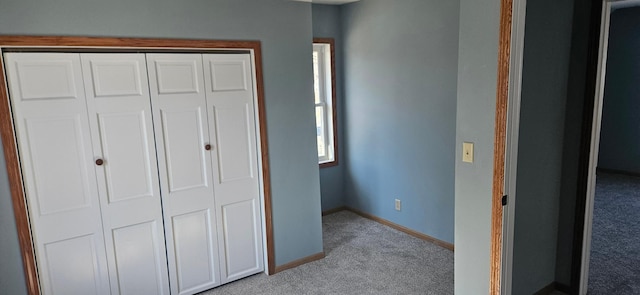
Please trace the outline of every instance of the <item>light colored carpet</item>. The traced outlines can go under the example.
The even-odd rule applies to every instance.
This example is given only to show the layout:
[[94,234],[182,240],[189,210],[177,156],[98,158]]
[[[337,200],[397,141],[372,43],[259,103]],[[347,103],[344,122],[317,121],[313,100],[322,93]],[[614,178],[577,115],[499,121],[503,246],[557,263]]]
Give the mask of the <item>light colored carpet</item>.
[[323,217],[323,231],[325,258],[270,276],[260,274],[201,293],[201,295],[234,294],[388,294],[453,294],[454,267],[453,252],[367,219],[347,211],[343,211]]

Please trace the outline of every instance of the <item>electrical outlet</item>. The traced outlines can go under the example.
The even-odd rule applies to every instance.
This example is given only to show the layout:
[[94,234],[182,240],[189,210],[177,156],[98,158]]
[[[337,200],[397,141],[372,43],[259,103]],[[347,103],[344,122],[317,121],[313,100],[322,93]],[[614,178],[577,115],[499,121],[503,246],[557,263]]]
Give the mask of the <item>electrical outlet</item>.
[[395,199],[395,209],[396,211],[400,211],[401,209],[401,200],[397,199]]

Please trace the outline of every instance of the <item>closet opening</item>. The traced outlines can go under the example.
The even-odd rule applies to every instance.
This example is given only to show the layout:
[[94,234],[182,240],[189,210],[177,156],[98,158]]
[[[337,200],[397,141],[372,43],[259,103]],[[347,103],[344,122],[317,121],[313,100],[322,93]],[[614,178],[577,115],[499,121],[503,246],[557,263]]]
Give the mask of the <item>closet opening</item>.
[[[269,166],[269,161],[264,94],[261,45],[259,41],[225,41],[203,40],[81,37],[80,37],[0,36],[0,63],[3,67],[0,71],[0,130],[6,161],[13,206],[18,233],[28,292],[32,294],[40,294],[45,287],[39,276],[38,267],[45,267],[36,263],[36,252],[30,210],[36,210],[36,206],[29,203],[27,195],[26,170],[21,158],[26,156],[24,152],[19,152],[24,145],[19,136],[21,126],[13,120],[23,111],[12,110],[12,101],[10,95],[17,75],[6,60],[20,59],[20,54],[51,54],[59,56],[66,54],[74,54],[73,59],[78,64],[69,63],[64,59],[55,62],[70,65],[69,70],[75,66],[79,73],[93,70],[94,78],[97,72],[92,64],[103,64],[110,67],[110,53],[126,55],[130,60],[117,58],[116,62],[120,65],[135,61],[146,64],[139,69],[151,72],[157,71],[148,64],[152,60],[158,64],[173,65],[178,61],[172,57],[181,56],[186,65],[201,59],[203,65],[197,73],[202,73],[206,76],[214,74],[216,65],[219,70],[228,70],[232,73],[244,73],[247,91],[253,93],[252,99],[253,111],[247,111],[247,125],[255,130],[254,144],[247,144],[254,147],[259,199],[253,206],[259,206],[259,226],[262,233],[260,242],[261,262],[267,274],[274,274],[276,269],[273,236]],[[211,86],[208,90],[229,93],[234,90],[233,81],[222,79],[220,83],[232,83]],[[93,89],[100,84],[94,81],[83,94],[91,94],[108,96],[112,94],[109,89]],[[21,89],[27,100],[37,101],[43,99],[37,89],[33,91],[26,89]],[[231,181],[242,176],[242,171],[227,168],[227,179]],[[246,68],[235,67],[239,58],[229,60],[228,56],[247,56]],[[177,84],[170,83],[165,87],[156,85],[158,89],[164,89],[166,93],[179,92],[185,89],[169,89]],[[218,120],[225,114],[220,115],[215,108],[209,108],[210,120]],[[42,203],[39,208],[43,212],[56,212],[65,208],[48,205],[45,211]],[[139,82],[146,87],[161,80],[158,72],[154,72],[155,81]],[[121,231],[114,239],[135,235],[135,231]],[[97,166],[109,166],[109,159],[94,159]],[[206,151],[216,151],[217,145],[203,142]],[[139,90],[152,98],[163,94],[147,90]],[[244,210],[251,207],[243,206],[228,207],[229,212]],[[105,140],[89,133],[89,137],[93,137],[93,146]],[[223,136],[211,130],[211,140],[219,139]],[[51,125],[33,124],[38,128],[47,129]],[[185,221],[197,220],[198,216],[184,217]],[[148,117],[156,119],[150,112],[149,105],[142,108],[149,111]],[[160,146],[157,136],[152,143]],[[55,251],[57,246],[52,246],[46,251]],[[153,138],[153,128],[150,133],[148,138]],[[95,127],[105,133],[105,128]],[[204,93],[205,86],[200,84]],[[98,110],[102,106],[93,106]],[[162,114],[155,114],[159,119]],[[105,191],[110,187],[105,184]],[[162,59],[171,56],[170,60]],[[61,126],[67,123],[60,121]],[[178,70],[174,75],[182,73]],[[224,130],[216,130],[224,134]],[[172,282],[171,290],[175,287]],[[104,76],[109,75],[106,70]],[[179,284],[185,284],[184,280]]]

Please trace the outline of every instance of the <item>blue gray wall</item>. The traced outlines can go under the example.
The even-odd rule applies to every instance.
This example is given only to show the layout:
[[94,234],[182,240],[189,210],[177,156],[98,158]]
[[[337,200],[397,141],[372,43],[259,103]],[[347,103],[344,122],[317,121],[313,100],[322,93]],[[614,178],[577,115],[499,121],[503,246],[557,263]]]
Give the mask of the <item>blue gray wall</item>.
[[[108,1],[88,0],[61,0],[57,1],[0,1],[0,35],[63,35],[217,39],[261,40],[262,44],[267,123],[271,170],[271,181],[276,264],[280,265],[322,251],[322,242],[320,189],[316,147],[314,113],[312,97],[312,66],[310,57],[312,49],[311,3],[276,0],[198,0],[180,1],[158,0],[116,0]],[[11,227],[3,223],[0,234],[3,239],[14,240],[0,243],[0,254],[15,252],[15,235]],[[3,260],[0,264],[0,274],[22,271],[18,265]],[[0,209],[1,218],[13,215],[11,207],[2,205]],[[4,204],[9,197],[3,184],[0,194]],[[10,294],[20,294],[21,286],[14,289]],[[0,168],[4,176],[4,164]],[[10,286],[22,284],[17,281]]]
[[342,35],[341,6],[313,4],[312,9],[313,33],[314,38],[334,38],[336,59],[335,61],[336,89],[336,95],[338,151],[338,165],[320,169],[321,196],[322,202],[322,210],[324,211],[341,207],[345,205],[345,190],[344,185],[346,160],[346,156],[344,148],[345,139],[343,129],[344,119],[343,70],[343,54],[342,50],[343,46]]
[[571,43],[573,0],[554,1],[550,0],[527,1],[527,19],[525,33],[518,153],[518,166],[516,186],[516,205],[514,231],[513,262],[513,285],[512,294],[533,294],[555,281],[556,257],[564,136],[565,112]]
[[[0,247],[0,289],[7,294],[26,294],[26,287],[17,233],[12,207],[11,197],[7,172],[5,168],[6,164],[4,157],[4,153],[0,152]],[[0,140],[0,147],[2,143]]]
[[[458,30],[458,1],[418,0],[390,1],[386,0],[366,0],[343,6],[342,10],[345,94],[346,172],[346,205],[451,243],[454,241],[454,159]],[[402,200],[402,211],[394,211],[395,198]]]
[[[455,294],[485,294],[489,293],[490,263],[492,186],[497,74],[497,65],[499,37],[500,0],[460,0],[459,48],[458,53],[458,72],[455,161],[455,235],[456,247],[454,255],[455,271]],[[462,163],[462,145],[464,141],[475,142],[474,163]]]
[[640,173],[640,114],[640,7],[615,10],[611,16],[605,92],[603,108],[601,136],[598,167],[635,173]]

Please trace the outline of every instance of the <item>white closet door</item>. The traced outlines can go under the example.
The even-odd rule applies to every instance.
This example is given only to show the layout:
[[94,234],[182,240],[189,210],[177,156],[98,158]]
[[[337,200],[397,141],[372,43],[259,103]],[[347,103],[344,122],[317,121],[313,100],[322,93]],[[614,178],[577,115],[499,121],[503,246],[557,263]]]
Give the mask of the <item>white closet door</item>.
[[147,57],[161,181],[170,275],[172,290],[175,294],[191,294],[218,286],[220,282],[215,216],[214,195],[211,161],[211,151],[206,147],[210,145],[206,111],[206,106],[202,65],[202,56],[198,54],[148,54]]
[[111,282],[111,289],[114,294],[170,294],[169,286],[161,204],[152,119],[146,69],[145,54],[81,54],[92,136],[94,154],[104,162],[95,166],[101,199],[106,246]]
[[79,54],[47,53],[6,53],[5,57],[12,107],[23,176],[38,267],[40,283],[43,294],[109,294],[110,290],[94,162]]
[[251,59],[249,54],[203,54],[207,103],[210,128],[210,136],[215,144],[215,153],[213,158],[216,213],[219,235],[222,284],[263,271],[263,253],[260,211],[260,199],[258,162],[254,108],[254,100]]

